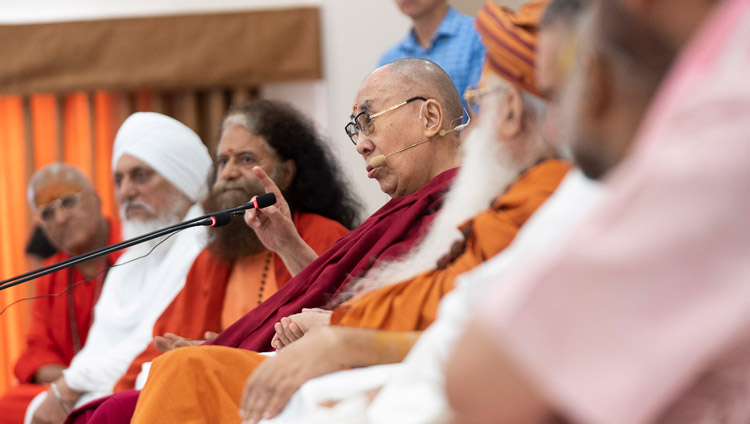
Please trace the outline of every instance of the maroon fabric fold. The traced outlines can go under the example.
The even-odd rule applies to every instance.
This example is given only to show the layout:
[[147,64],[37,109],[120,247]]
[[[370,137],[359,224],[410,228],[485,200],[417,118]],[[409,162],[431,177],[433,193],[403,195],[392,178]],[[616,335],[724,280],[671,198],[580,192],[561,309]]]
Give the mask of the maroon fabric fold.
[[458,167],[438,175],[415,193],[392,199],[352,232],[343,237],[326,252],[296,275],[275,294],[229,327],[209,344],[241,348],[261,352],[271,350],[270,342],[274,334],[273,324],[283,317],[300,312],[303,308],[322,307],[339,293],[353,277],[361,276],[380,260],[391,260],[404,254],[413,247],[424,233],[442,205],[443,198],[457,173]]

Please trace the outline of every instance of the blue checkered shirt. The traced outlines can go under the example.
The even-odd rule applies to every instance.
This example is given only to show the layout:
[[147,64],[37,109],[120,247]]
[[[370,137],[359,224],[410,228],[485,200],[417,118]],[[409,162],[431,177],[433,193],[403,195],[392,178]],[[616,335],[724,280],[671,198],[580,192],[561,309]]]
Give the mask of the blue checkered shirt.
[[448,12],[433,36],[430,47],[426,50],[419,44],[412,29],[404,39],[383,54],[378,62],[378,66],[406,57],[412,57],[425,58],[433,61],[442,67],[450,77],[457,89],[464,107],[467,107],[463,98],[463,94],[467,87],[474,86],[478,84],[486,52],[480,36],[475,29],[473,17],[462,15],[451,6]]

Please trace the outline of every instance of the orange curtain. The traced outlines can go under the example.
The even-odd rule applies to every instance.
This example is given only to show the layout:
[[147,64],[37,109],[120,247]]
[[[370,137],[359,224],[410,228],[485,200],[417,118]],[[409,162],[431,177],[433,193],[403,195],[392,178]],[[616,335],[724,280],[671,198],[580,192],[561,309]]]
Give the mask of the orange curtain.
[[[27,158],[23,99],[16,96],[0,97],[0,165],[0,279],[5,279],[24,272],[27,266],[23,251],[24,246],[29,229],[29,210],[25,191],[28,172],[26,166]],[[23,347],[23,341],[28,323],[29,303],[20,303],[6,310],[0,317],[0,383],[0,392],[4,391],[12,379],[12,365]],[[0,308],[3,308],[15,300],[25,296],[27,292],[24,286],[20,285],[0,292]]]
[[[23,249],[31,230],[31,214],[26,195],[27,180],[34,171],[56,161],[64,161],[80,168],[92,181],[101,198],[104,214],[117,220],[117,212],[111,175],[111,156],[114,137],[122,119],[121,110],[122,95],[106,92],[86,93],[81,92],[62,96],[42,94],[30,96],[26,110],[23,99],[17,96],[0,97],[0,200],[0,278],[5,279],[30,270]],[[12,369],[24,345],[31,303],[21,302],[9,308],[0,318],[0,394],[14,381]],[[33,292],[31,282],[0,292],[0,310],[14,301],[26,297]]]

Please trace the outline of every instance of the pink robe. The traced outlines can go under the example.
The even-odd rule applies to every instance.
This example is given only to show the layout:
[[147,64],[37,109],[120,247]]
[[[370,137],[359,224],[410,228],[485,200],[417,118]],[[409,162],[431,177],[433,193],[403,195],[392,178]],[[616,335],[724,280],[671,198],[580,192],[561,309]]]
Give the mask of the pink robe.
[[750,165],[750,0],[723,0],[718,5],[680,57],[651,106],[629,158],[607,180],[608,197],[587,217],[563,248],[528,268],[503,278],[517,281],[517,291],[487,298],[477,319],[555,410],[573,422],[625,424],[666,423],[750,423]]

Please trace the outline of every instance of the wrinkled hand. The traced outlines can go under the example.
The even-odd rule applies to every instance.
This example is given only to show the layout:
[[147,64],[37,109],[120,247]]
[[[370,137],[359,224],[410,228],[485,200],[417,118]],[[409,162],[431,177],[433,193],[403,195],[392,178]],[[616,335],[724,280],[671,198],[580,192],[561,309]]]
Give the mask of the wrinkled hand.
[[165,353],[176,348],[188,346],[193,346],[202,344],[207,341],[215,339],[218,335],[218,333],[206,331],[204,335],[205,339],[190,339],[176,335],[172,333],[166,333],[162,336],[156,336],[153,341],[154,346]]
[[295,314],[283,318],[273,326],[276,332],[271,343],[275,349],[280,350],[297,340],[313,328],[329,325],[332,311],[325,310],[317,308],[310,309],[304,308],[301,313]]
[[269,250],[277,252],[291,241],[295,241],[300,237],[294,225],[289,207],[280,190],[271,178],[266,174],[264,170],[257,166],[252,169],[258,179],[264,187],[266,193],[274,193],[276,200],[275,204],[262,209],[247,209],[244,216],[245,221],[256,233],[258,237]]
[[247,381],[245,387],[240,405],[240,415],[246,423],[256,423],[262,418],[268,419],[277,415],[285,406],[295,391],[304,383],[312,378],[341,370],[344,366],[339,355],[339,340],[334,331],[329,327],[318,327],[309,331],[305,337],[281,351],[276,357],[270,358],[260,364]]
[[31,422],[33,424],[58,424],[63,422],[67,416],[67,414],[55,396],[50,392],[33,414]]
[[[31,424],[59,424],[63,422],[67,416],[67,414],[57,398],[50,390],[44,400],[39,406],[34,413],[31,420]],[[80,393],[74,391],[68,388],[62,376],[55,381],[63,399],[72,408],[80,396]]]

